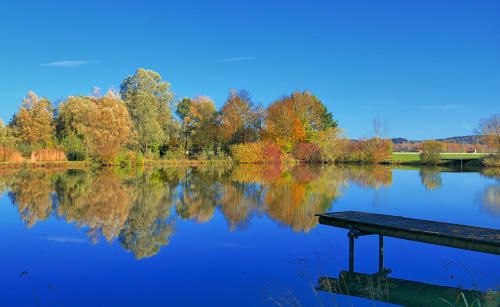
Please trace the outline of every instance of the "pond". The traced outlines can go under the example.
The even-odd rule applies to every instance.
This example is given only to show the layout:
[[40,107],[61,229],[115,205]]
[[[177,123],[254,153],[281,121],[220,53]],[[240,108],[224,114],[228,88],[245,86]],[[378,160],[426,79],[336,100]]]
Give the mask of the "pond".
[[[338,166],[257,166],[91,170],[0,170],[0,235],[5,240],[1,248],[0,306],[43,306],[99,306],[196,305],[253,306],[257,305],[348,306],[385,306],[389,304],[366,298],[336,294],[315,290],[320,277],[338,278],[340,271],[348,269],[348,241],[347,230],[318,224],[316,213],[351,210],[394,215],[500,229],[500,175],[494,172],[457,172],[447,169],[417,168],[412,169],[342,165]],[[392,270],[389,277],[427,284],[485,291],[497,290],[500,283],[500,256],[386,237],[384,241],[384,267]],[[364,236],[356,240],[356,272],[371,274],[378,270],[378,236]],[[410,298],[419,295],[408,290],[404,295]]]

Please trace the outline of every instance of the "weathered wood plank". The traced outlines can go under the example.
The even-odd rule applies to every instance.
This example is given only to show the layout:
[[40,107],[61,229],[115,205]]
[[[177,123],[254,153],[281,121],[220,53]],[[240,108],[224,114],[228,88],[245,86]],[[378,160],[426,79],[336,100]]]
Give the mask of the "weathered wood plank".
[[378,234],[410,240],[465,249],[496,254],[500,254],[500,230],[433,221],[401,217],[381,214],[367,213],[352,211],[343,211],[345,212],[323,213],[317,215],[321,224],[329,225],[348,229],[353,228],[367,233]]

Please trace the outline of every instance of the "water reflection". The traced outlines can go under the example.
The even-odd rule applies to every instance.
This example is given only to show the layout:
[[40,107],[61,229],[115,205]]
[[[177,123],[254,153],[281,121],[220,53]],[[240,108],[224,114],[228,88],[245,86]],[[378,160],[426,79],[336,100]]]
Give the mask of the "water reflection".
[[426,189],[431,190],[438,189],[442,187],[442,180],[439,167],[434,167],[436,168],[424,168],[420,169],[420,175],[422,184],[424,185]]
[[[371,167],[363,166],[298,166],[288,167],[268,165],[251,165],[231,168],[202,167],[196,168],[172,168],[137,170],[113,170],[95,171],[73,170],[60,171],[37,170],[3,171],[0,175],[0,191],[7,192],[12,204],[16,206],[21,219],[28,228],[53,216],[73,224],[85,232],[91,242],[96,243],[100,240],[111,242],[118,240],[123,249],[132,252],[137,259],[150,257],[158,253],[162,247],[168,245],[176,233],[178,220],[191,220],[197,223],[208,223],[218,211],[223,215],[230,231],[243,230],[249,226],[254,218],[266,215],[283,227],[306,233],[317,226],[315,214],[329,210],[348,186],[353,184],[365,189],[378,189],[392,185],[392,169],[382,166]],[[495,185],[488,188],[482,201],[492,214],[499,215],[499,186]],[[442,185],[438,170],[427,169],[419,171],[423,182],[428,188],[436,188]]]

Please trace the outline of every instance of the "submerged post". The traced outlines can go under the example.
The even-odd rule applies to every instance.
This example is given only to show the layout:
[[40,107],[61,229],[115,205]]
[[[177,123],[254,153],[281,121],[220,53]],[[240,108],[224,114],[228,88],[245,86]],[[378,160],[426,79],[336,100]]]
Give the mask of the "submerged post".
[[349,272],[354,272],[354,241],[355,239],[353,235],[349,232],[348,237],[349,235]]
[[383,239],[383,235],[379,234],[379,272],[383,272],[384,268],[384,262],[383,257],[384,257]]

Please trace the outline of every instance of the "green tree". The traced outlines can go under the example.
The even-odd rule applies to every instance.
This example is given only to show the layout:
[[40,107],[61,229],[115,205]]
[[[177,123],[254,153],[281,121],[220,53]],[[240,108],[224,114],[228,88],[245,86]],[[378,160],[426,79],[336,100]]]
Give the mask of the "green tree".
[[430,140],[424,142],[423,147],[422,153],[420,155],[420,161],[425,164],[436,165],[440,162],[440,154],[443,150],[444,148],[443,143],[442,143],[438,141]]
[[5,126],[4,122],[0,119],[0,145],[5,146],[9,148],[14,148],[17,142],[17,138],[15,137],[14,132],[9,126]]
[[176,124],[171,114],[170,104],[173,100],[173,94],[170,89],[170,84],[162,79],[159,74],[151,70],[146,70],[139,67],[134,76],[130,76],[124,79],[120,87],[120,92],[130,115],[133,124],[134,138],[140,150],[145,152],[149,149],[155,149],[164,144],[167,144],[171,137],[176,131]]
[[188,118],[190,114],[190,110],[191,100],[190,98],[185,97],[177,103],[176,114],[178,116],[181,123],[181,129],[180,133],[182,138],[184,149],[189,149],[188,144],[191,132],[191,126],[187,123],[186,119]]

